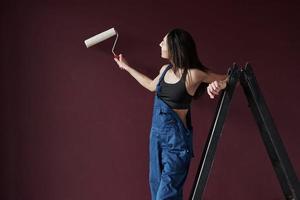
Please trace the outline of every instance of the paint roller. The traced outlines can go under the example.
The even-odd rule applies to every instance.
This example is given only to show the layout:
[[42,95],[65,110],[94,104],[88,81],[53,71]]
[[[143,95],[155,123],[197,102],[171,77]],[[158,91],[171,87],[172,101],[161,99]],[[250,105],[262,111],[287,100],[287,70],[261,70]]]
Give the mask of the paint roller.
[[112,28],[108,30],[98,34],[90,38],[85,40],[84,42],[87,48],[88,48],[99,43],[116,35],[116,39],[115,40],[112,48],[112,52],[115,57],[118,57],[114,52],[115,47],[118,39],[118,35],[117,31],[113,28]]

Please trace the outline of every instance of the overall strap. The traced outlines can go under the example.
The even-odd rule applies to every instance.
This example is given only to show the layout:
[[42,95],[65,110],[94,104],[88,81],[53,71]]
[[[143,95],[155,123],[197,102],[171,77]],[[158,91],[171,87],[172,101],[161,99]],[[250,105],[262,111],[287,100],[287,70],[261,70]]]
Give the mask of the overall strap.
[[160,77],[158,84],[160,84],[161,81],[164,77],[166,73],[172,66],[173,65],[169,64],[164,71]]

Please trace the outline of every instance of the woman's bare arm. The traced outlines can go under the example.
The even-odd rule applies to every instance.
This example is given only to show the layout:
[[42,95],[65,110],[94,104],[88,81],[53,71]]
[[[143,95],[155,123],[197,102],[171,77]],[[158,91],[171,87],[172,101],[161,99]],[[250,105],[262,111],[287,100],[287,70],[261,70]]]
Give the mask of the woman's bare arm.
[[156,86],[162,73],[166,66],[166,65],[163,66],[160,71],[159,75],[154,79],[153,80],[148,77],[145,75],[139,72],[133,68],[129,66],[127,62],[122,55],[121,53],[118,57],[119,58],[114,58],[114,59],[121,69],[125,70],[134,78],[144,87],[149,90],[149,91],[154,92],[156,88]]
[[211,71],[206,72],[201,70],[194,70],[194,73],[192,73],[192,79],[196,81],[194,82],[204,82],[209,84],[213,82],[214,81],[223,81],[228,79],[226,78],[228,78],[226,74],[221,74],[215,73]]
[[214,98],[217,94],[218,95],[221,90],[226,88],[229,77],[225,74],[221,74],[215,73],[211,71],[206,72],[199,70],[197,70],[197,71],[194,76],[195,76],[195,80],[197,80],[197,82],[204,82],[209,84],[207,88],[207,92],[210,97],[210,98]]

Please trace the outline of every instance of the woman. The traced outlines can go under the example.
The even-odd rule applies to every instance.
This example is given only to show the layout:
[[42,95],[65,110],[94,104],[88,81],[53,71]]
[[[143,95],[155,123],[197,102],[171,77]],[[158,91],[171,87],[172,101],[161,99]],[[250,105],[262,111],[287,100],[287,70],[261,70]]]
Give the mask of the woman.
[[178,200],[183,198],[183,185],[186,179],[189,168],[190,161],[193,156],[192,139],[193,127],[192,129],[190,107],[192,99],[200,96],[207,85],[207,92],[211,98],[214,98],[221,90],[225,88],[228,78],[226,75],[217,74],[212,72],[201,63],[198,57],[195,42],[189,33],[181,29],[174,29],[165,36],[160,44],[161,50],[161,57],[168,60],[170,64],[162,66],[158,75],[155,79],[151,79],[137,71],[129,65],[121,54],[114,59],[120,68],[127,71],[131,75],[143,86],[152,92],[156,92],[153,111],[151,132],[150,133],[150,171],[149,178],[152,200],[161,200],[166,199],[171,200]]

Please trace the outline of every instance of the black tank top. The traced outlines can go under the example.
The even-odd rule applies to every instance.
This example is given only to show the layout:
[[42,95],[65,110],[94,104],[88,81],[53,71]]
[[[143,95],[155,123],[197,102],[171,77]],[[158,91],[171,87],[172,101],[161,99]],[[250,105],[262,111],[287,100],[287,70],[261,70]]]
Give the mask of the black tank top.
[[166,73],[171,67],[171,65],[169,65],[166,69],[165,73],[162,74],[161,83],[160,81],[161,87],[161,89],[159,95],[160,98],[173,109],[188,109],[190,106],[191,101],[193,96],[189,95],[186,88],[185,83],[187,74],[187,70],[185,70],[181,77],[181,79],[177,82],[173,84],[167,83],[164,81],[164,77]]

